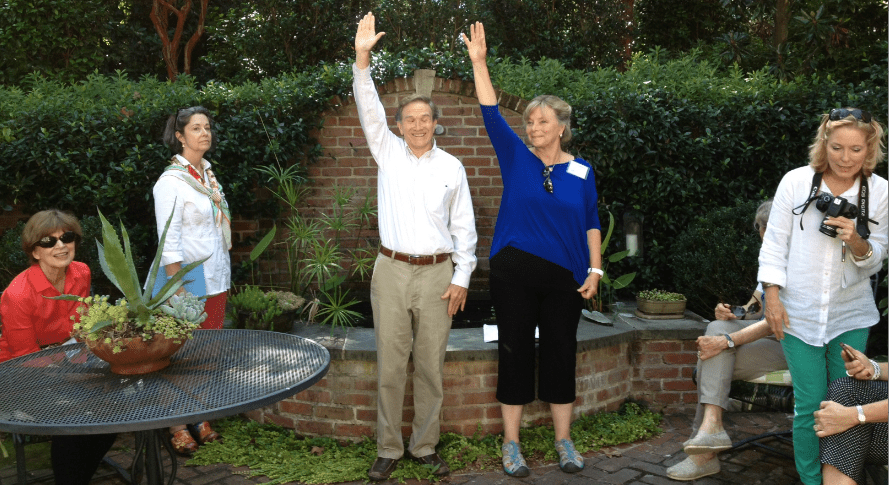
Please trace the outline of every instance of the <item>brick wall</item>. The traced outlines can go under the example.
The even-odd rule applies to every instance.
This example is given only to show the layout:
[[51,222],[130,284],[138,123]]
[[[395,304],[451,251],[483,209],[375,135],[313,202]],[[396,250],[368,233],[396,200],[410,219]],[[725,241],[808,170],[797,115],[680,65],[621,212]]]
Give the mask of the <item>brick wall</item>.
[[[462,81],[433,78],[432,99],[441,109],[440,125],[446,130],[435,138],[438,146],[461,160],[466,170],[476,218],[476,225],[479,238],[476,255],[479,259],[479,268],[471,283],[471,291],[487,291],[486,269],[502,188],[496,157],[485,130],[473,84]],[[346,186],[356,188],[361,196],[369,192],[376,194],[377,168],[368,148],[358,118],[353,98],[333,98],[331,108],[324,113],[324,126],[316,135],[323,149],[320,159],[308,169],[314,187],[306,210],[324,213],[333,207],[331,196],[334,186]],[[415,92],[414,79],[398,79],[377,88],[393,133],[399,133],[393,119],[399,99]],[[521,112],[528,101],[504,93],[501,97],[501,112],[513,128],[523,135]],[[372,227],[360,234],[347,234],[343,247],[354,247],[358,237],[378,243],[375,220]]]
[[[575,417],[600,411],[615,411],[627,398],[645,402],[654,411],[690,411],[696,403],[696,391],[690,379],[696,360],[695,340],[633,340],[629,337],[594,348],[588,343],[580,343],[577,357]],[[299,434],[357,441],[363,436],[374,436],[376,422],[376,361],[365,355],[352,360],[344,353],[334,352],[328,375],[311,388],[271,406],[245,414],[252,419],[292,428]],[[497,354],[495,350],[467,352],[447,352],[444,374],[444,398],[441,413],[441,430],[470,436],[480,429],[483,434],[502,433],[500,406],[495,397],[497,378]],[[525,408],[523,422],[533,424],[551,424],[549,405],[536,401]],[[404,436],[410,436],[410,422],[413,417],[411,381],[407,381],[402,432]],[[410,365],[407,373],[414,371]]]

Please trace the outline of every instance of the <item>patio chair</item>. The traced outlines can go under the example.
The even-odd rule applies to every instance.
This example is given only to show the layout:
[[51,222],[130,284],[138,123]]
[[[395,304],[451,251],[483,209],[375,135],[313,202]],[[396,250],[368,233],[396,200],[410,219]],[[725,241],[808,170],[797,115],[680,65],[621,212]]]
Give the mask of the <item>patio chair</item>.
[[[733,382],[729,397],[746,404],[745,408],[749,410],[755,407],[763,408],[770,411],[787,413],[793,411],[793,393],[792,382],[789,370],[781,370],[769,373],[753,380]],[[765,433],[734,442],[731,449],[736,450],[749,445],[760,448],[786,458],[793,460],[793,454],[773,447],[763,442],[774,439],[792,446],[792,428],[785,430]]]

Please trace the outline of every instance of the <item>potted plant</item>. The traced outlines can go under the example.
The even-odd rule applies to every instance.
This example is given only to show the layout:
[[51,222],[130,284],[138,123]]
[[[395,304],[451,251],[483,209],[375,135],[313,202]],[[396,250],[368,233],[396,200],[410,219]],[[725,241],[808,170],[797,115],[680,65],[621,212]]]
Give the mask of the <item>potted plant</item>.
[[297,317],[299,310],[305,303],[305,299],[288,291],[263,291],[258,286],[248,285],[230,299],[231,308],[229,315],[234,323],[236,328],[288,332],[292,329],[293,321]]
[[188,264],[168,280],[156,295],[152,296],[155,280],[160,264],[165,239],[172,215],[168,218],[149,272],[148,282],[143,289],[135,268],[130,242],[126,229],[121,224],[122,246],[117,233],[100,211],[103,243],[97,241],[100,264],[104,274],[124,295],[113,304],[105,294],[85,298],[74,295],[63,295],[55,298],[80,301],[83,305],[77,309],[81,317],[74,327],[72,336],[85,342],[93,353],[111,364],[111,371],[118,374],[141,374],[161,369],[169,365],[169,358],[185,341],[206,317],[203,301],[187,292],[181,296],[175,294],[184,284],[183,277],[191,270],[204,262],[203,260]]
[[656,289],[639,291],[636,296],[637,306],[637,316],[644,318],[681,318],[683,317],[687,301],[686,297],[679,293],[665,291]]
[[[624,250],[612,254],[607,257],[603,257],[602,265],[603,274],[599,282],[599,291],[592,299],[587,301],[587,309],[590,313],[588,318],[599,323],[610,324],[611,320],[601,313],[606,312],[615,303],[617,290],[625,288],[634,280],[636,273],[634,272],[622,275],[612,279],[608,271],[609,263],[616,263],[628,257],[629,250]],[[609,216],[609,225],[601,245],[601,254],[604,256],[605,252],[609,245],[613,232],[615,224],[614,218],[611,212],[607,212]]]
[[[285,205],[287,216],[283,221],[287,232],[281,245],[290,277],[290,292],[306,297],[307,303],[302,313],[309,324],[318,321],[331,327],[331,333],[337,326],[344,327],[351,326],[363,316],[351,308],[360,302],[347,289],[347,281],[364,281],[370,274],[376,257],[375,244],[361,236],[377,214],[371,191],[361,196],[355,188],[334,186],[330,194],[335,204],[329,213],[307,214],[300,211],[306,207],[305,200],[310,192],[296,165],[286,168],[274,164],[256,169],[268,177],[269,187],[274,195]],[[342,239],[355,235],[354,247]]]

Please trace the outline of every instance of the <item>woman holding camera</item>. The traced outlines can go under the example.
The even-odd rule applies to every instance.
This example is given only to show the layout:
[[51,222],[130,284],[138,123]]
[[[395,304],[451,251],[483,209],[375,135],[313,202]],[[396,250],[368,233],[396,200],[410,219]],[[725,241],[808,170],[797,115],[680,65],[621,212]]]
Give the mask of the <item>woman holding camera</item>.
[[885,179],[873,173],[874,168],[883,158],[883,127],[865,110],[842,107],[824,115],[810,148],[809,165],[787,172],[777,189],[759,258],[759,278],[765,291],[765,316],[776,337],[781,341],[793,382],[795,405],[793,436],[796,466],[802,483],[814,485],[822,482],[818,439],[813,415],[826,395],[828,383],[846,375],[841,343],[864,352],[870,326],[878,322],[879,316],[870,279],[881,267],[889,239],[889,185]]

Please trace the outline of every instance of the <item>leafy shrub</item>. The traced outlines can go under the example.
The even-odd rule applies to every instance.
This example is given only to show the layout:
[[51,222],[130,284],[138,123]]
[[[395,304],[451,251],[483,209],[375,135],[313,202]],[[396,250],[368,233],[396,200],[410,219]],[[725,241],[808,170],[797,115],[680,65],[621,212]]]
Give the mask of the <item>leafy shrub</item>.
[[716,209],[694,219],[686,230],[682,231],[672,246],[671,267],[674,274],[675,288],[689,296],[688,305],[692,311],[706,317],[711,314],[716,303],[743,304],[749,299],[757,284],[758,256],[761,243],[758,233],[753,228],[754,215],[761,201],[752,200],[739,203],[733,207]]
[[274,200],[255,196],[259,178],[253,167],[274,161],[276,153],[286,163],[306,164],[317,154],[309,133],[318,126],[316,115],[329,97],[326,86],[315,75],[291,76],[234,86],[214,82],[199,90],[193,79],[183,75],[177,83],[155,81],[147,77],[134,82],[121,75],[115,76],[90,75],[85,82],[69,85],[32,76],[27,90],[0,87],[0,200],[5,205],[20,203],[26,213],[53,207],[70,211],[81,218],[95,214],[100,207],[112,221],[122,220],[130,228],[136,254],[152,254],[157,242],[151,188],[172,155],[160,140],[167,117],[179,107],[203,104],[215,114],[220,141],[216,150],[208,155],[234,212],[243,216],[276,215],[278,207]]
[[21,236],[25,223],[20,221],[15,226],[4,231],[0,239],[0,291],[4,291],[8,287],[10,282],[21,272],[28,268],[29,264],[29,259],[25,253],[21,250]]
[[[642,257],[627,257],[608,268],[613,274],[637,273],[632,287],[675,287],[671,263],[676,239],[696,218],[718,208],[734,206],[735,200],[761,200],[772,194],[784,172],[806,163],[807,148],[822,114],[837,106],[855,105],[876,113],[886,113],[887,71],[884,59],[865,72],[869,80],[856,86],[816,76],[781,82],[766,71],[721,70],[696,51],[673,60],[658,51],[634,57],[624,73],[610,68],[591,72],[571,70],[555,60],[530,61],[490,58],[493,83],[506,92],[529,99],[543,93],[558,95],[573,105],[575,141],[569,150],[588,160],[595,169],[601,209],[619,216],[630,211],[643,215],[644,244]],[[94,75],[74,86],[31,77],[24,88],[0,88],[0,191],[3,203],[24,202],[31,210],[57,206],[82,216],[95,214],[96,206],[121,219],[139,235],[133,235],[138,254],[152,254],[156,238],[150,189],[170,155],[159,141],[167,115],[178,107],[202,103],[212,110],[219,127],[220,144],[211,158],[235,214],[258,217],[277,215],[278,205],[274,199],[255,196],[262,175],[252,168],[282,159],[282,166],[309,164],[320,151],[310,134],[320,123],[317,117],[332,96],[348,94],[352,82],[349,60],[241,84],[210,83],[199,89],[193,78],[184,77],[175,83]],[[374,55],[373,76],[379,83],[410,74],[417,68],[436,68],[439,76],[471,79],[468,59],[429,48],[397,54],[383,52]],[[611,251],[620,252],[624,243],[623,225],[617,221]]]

